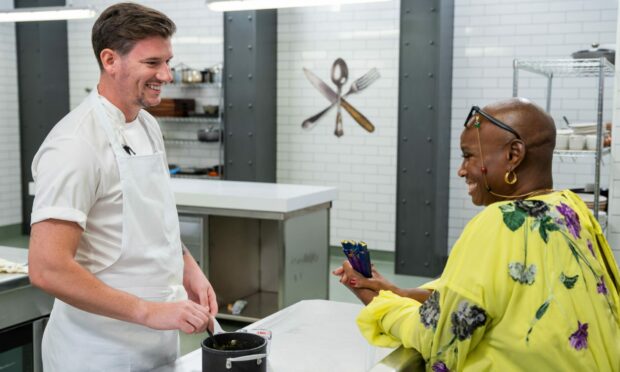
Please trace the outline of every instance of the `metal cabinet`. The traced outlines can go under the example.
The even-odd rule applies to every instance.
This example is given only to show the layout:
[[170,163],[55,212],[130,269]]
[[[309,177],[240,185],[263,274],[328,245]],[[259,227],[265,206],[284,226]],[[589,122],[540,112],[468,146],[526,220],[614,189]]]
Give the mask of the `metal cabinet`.
[[601,176],[601,158],[604,153],[602,141],[603,133],[603,98],[605,77],[610,77],[614,75],[614,66],[605,57],[590,59],[514,59],[513,64],[513,97],[518,97],[520,70],[526,71],[541,75],[547,78],[546,112],[551,112],[552,85],[554,78],[565,77],[593,78],[598,79],[598,93],[594,102],[597,114],[596,120],[597,126],[596,132],[597,138],[596,150],[591,152],[555,151],[556,156],[595,156],[594,195],[594,216],[599,217],[600,180]]

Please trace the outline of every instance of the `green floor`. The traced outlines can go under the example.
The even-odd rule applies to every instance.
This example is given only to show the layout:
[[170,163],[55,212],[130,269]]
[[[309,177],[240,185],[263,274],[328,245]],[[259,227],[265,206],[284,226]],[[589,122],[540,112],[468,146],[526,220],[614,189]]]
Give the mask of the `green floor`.
[[[373,261],[377,270],[383,274],[387,279],[402,287],[416,287],[429,280],[428,278],[394,274],[394,268],[393,255],[389,253],[379,253]],[[28,248],[28,236],[21,235],[19,228],[15,226],[0,227],[0,246],[4,246],[24,248]],[[358,303],[357,299],[351,292],[338,282],[337,278],[330,274],[329,291],[329,299],[337,301]],[[204,334],[190,335],[181,334],[181,353],[185,354],[200,347],[200,342],[207,336]],[[330,272],[342,264],[344,257],[338,249],[332,249],[330,256]],[[226,321],[219,322],[225,330],[230,331],[236,330],[245,326],[245,324],[241,323]]]

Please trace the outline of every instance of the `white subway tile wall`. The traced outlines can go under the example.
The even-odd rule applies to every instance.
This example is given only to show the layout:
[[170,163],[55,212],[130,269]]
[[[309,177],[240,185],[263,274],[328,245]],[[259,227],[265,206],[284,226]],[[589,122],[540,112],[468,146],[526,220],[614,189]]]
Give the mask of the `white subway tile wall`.
[[[393,251],[395,223],[399,15],[400,2],[282,10],[278,12],[278,57],[277,182],[338,186],[339,194],[332,211],[330,244],[337,245],[341,239],[363,239],[374,249]],[[616,43],[618,8],[616,0],[578,1],[544,0],[457,0],[455,6],[450,188],[449,249],[466,223],[479,209],[472,206],[463,183],[455,174],[460,163],[459,138],[463,117],[472,104],[482,105],[512,95],[512,59],[517,58],[546,57],[569,57],[572,52],[586,48],[595,40],[603,44]],[[203,0],[176,2],[152,0],[139,2],[165,12],[177,23],[178,31],[173,41],[175,56],[172,65],[182,62],[199,69],[221,63],[223,59],[223,15],[208,11]],[[0,181],[0,225],[20,222],[18,153],[17,87],[15,69],[14,25],[0,25],[3,52],[0,56],[0,72],[8,74],[0,101],[8,114],[0,117],[1,167],[9,176]],[[349,84],[374,66],[379,69],[382,77],[365,91],[350,97],[350,101],[377,126],[375,133],[367,133],[343,110],[344,137],[334,137],[335,113],[333,109],[310,131],[301,130],[302,121],[329,104],[305,79],[302,68],[308,67],[331,86],[330,71],[333,59],[343,57],[349,66]],[[68,22],[71,108],[77,106],[96,83],[98,72],[90,44],[90,31],[94,20],[77,20]],[[596,110],[596,81],[592,79],[562,79],[554,80],[551,111],[559,126],[564,115],[572,122],[594,121]],[[593,182],[593,159],[559,159],[554,163],[556,188],[577,187]],[[199,161],[214,155],[205,147],[184,147],[177,149],[169,148],[169,161],[182,165],[204,165]],[[521,72],[520,93],[544,106],[546,81],[543,77]],[[612,156],[604,159],[602,186],[608,185],[610,164],[615,166],[614,186],[620,191],[620,160],[620,146],[617,141]],[[612,119],[613,79],[606,79],[604,121]],[[164,123],[163,132],[190,138],[196,129],[193,125],[171,127]],[[611,238],[620,244],[620,226],[620,212],[611,211]],[[218,94],[202,92],[204,101],[213,101]],[[99,11],[116,1],[97,1]],[[87,5],[93,1],[73,0],[73,6]],[[168,95],[196,94],[167,90]],[[0,0],[0,4],[10,8],[13,1]],[[616,98],[615,114],[620,116],[620,104]],[[620,201],[620,194],[610,204]],[[616,118],[616,133],[620,129]]]
[[[455,175],[461,162],[459,140],[464,118],[472,104],[481,106],[512,95],[513,75],[512,62],[514,58],[570,58],[571,53],[589,47],[592,42],[615,45],[619,3],[615,0],[586,1],[540,0],[517,1],[509,0],[456,0],[455,5],[451,158],[449,248],[453,245],[467,221],[481,209],[471,205],[463,181]],[[597,110],[597,78],[554,78],[550,111],[558,127],[564,126],[563,115],[571,122],[595,122]],[[594,157],[574,159],[568,158],[557,158],[554,162],[554,183],[556,188],[581,187],[594,182]],[[526,72],[520,71],[519,96],[527,97],[544,107],[546,102],[546,78]],[[613,79],[609,77],[605,80],[603,122],[611,121],[613,109]],[[608,154],[603,160],[601,186],[608,189],[611,158]]]
[[[394,251],[396,179],[396,146],[397,124],[399,15],[400,1],[387,3],[279,10],[278,15],[278,55],[277,180],[283,183],[329,185],[338,187],[338,198],[334,201],[331,216],[330,244],[337,246],[342,239],[365,240],[371,249]],[[312,130],[304,130],[301,126],[303,121],[328,106],[329,102],[310,83],[304,75],[302,68],[308,68],[334,89],[330,76],[333,61],[339,57],[345,60],[349,68],[348,82],[342,87],[345,93],[353,81],[375,66],[382,76],[364,91],[349,97],[349,102],[363,113],[376,127],[375,133],[368,133],[356,123],[346,111],[342,111],[344,134],[340,139],[334,135],[336,110],[332,109],[319,120]]]
[[[0,79],[2,83],[2,89],[0,93],[0,171],[3,175],[0,179],[0,226],[22,223],[21,211],[21,181],[20,158],[19,123],[16,50],[15,33],[15,25],[11,23],[0,23]],[[0,8],[9,9],[13,7],[13,0],[0,0]]]
[[[611,154],[612,160],[610,176],[610,198],[608,206],[608,212],[609,216],[607,236],[611,247],[614,252],[616,262],[620,262],[620,135],[612,135],[612,145]],[[613,126],[612,133],[620,133],[620,70],[616,67],[614,96],[613,115]],[[620,50],[620,21],[617,27],[617,41],[615,50]],[[620,20],[620,8],[617,14]]]
[[[170,17],[177,24],[177,31],[172,40],[174,56],[171,67],[181,64],[200,70],[223,63],[223,14],[208,10],[204,0],[188,0],[181,2],[174,2],[162,0],[137,1],[137,2],[161,11]],[[92,49],[90,35],[95,19],[68,21],[68,32],[70,73],[70,102],[72,108],[80,104],[87,94],[87,90],[95,88],[99,75],[98,67]],[[187,167],[208,167],[219,163],[219,148],[214,143],[168,143],[166,146],[169,163]],[[219,105],[220,90],[216,85],[201,88],[172,86],[165,87],[161,97],[171,98],[196,98],[196,111],[202,111],[203,105],[210,104]],[[201,128],[209,128],[212,124],[173,122],[161,122],[162,132],[166,138],[197,139],[197,130]],[[98,13],[118,1],[105,0],[96,2]],[[93,4],[92,0],[74,0],[73,6],[83,6]]]

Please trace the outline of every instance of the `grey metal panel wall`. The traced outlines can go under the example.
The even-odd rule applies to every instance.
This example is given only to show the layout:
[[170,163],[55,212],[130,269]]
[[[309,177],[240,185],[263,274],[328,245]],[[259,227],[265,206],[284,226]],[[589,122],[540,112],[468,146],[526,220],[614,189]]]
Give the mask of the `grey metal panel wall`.
[[[21,182],[22,190],[22,226],[25,233],[30,232],[30,217],[34,198],[28,195],[28,184],[32,180],[31,165],[34,156],[39,147],[53,126],[69,112],[69,85],[68,68],[67,25],[66,21],[48,21],[44,22],[25,22],[16,24],[16,35],[19,101],[20,129]],[[61,6],[65,5],[65,0],[45,0],[19,1],[15,0],[15,7]]]
[[435,276],[441,273],[445,262],[447,242],[450,130],[452,52],[453,0],[402,0],[401,5],[399,93],[397,199],[396,249],[395,272],[401,274]]
[[225,180],[276,182],[276,83],[277,62],[276,58],[277,46],[277,11],[273,10],[224,13],[224,100],[226,109],[224,118],[226,131],[225,144],[225,155],[226,165],[224,171]]

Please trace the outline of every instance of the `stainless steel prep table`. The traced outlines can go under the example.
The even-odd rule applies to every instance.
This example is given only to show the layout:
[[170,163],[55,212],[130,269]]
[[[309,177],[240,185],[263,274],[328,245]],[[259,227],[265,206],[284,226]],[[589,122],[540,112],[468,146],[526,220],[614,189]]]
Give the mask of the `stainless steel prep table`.
[[[32,347],[34,371],[42,371],[40,348],[42,335],[46,317],[50,314],[54,300],[53,297],[32,286],[26,274],[0,274],[0,335],[15,333],[15,328],[32,329]],[[0,246],[0,258],[19,263],[27,263],[28,250],[8,247]]]
[[[332,200],[336,198],[336,188],[330,187],[249,182],[184,179],[172,179],[172,185],[180,218],[182,238],[207,275],[215,289],[222,306],[219,317],[252,322],[303,299],[326,299],[328,294],[329,275],[328,271],[329,225],[329,214]],[[225,305],[240,299],[248,300],[247,306],[240,315],[227,314]]]
[[[423,362],[419,354],[412,350],[372,347],[361,335],[354,321],[362,305],[321,300],[306,300],[297,303],[246,327],[248,329],[268,329],[273,333],[267,361],[267,372],[307,372],[328,371],[349,372],[371,371],[376,372],[424,370]],[[159,368],[154,372],[200,372],[202,367],[202,351],[197,344],[198,349],[178,359],[176,363]]]

